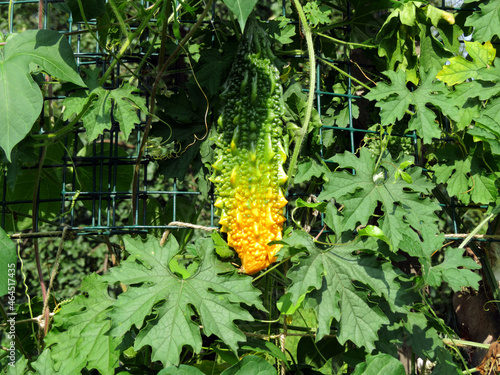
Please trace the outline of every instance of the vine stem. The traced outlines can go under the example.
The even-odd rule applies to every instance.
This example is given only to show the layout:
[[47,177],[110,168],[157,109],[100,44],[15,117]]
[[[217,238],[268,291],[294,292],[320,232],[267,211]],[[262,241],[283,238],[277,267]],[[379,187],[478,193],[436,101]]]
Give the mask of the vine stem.
[[360,43],[350,42],[345,41],[329,36],[318,31],[319,32],[315,32],[315,34],[325,38],[331,40],[336,43],[355,47],[367,48],[374,49],[378,48],[377,46],[373,45],[369,45]]
[[491,213],[478,224],[474,229],[463,241],[459,246],[458,248],[460,249],[464,249],[465,247],[474,236],[478,233],[480,229],[499,213],[500,213],[500,204],[493,209]]
[[38,13],[38,29],[42,29],[43,27],[43,22],[44,8],[44,4],[43,0],[39,0]]
[[[32,216],[32,222],[33,224],[37,222],[38,212],[39,193],[39,189],[43,165],[46,157],[47,146],[43,146],[41,150],[39,162],[38,166],[37,171],[33,193]],[[43,273],[41,265],[39,246],[37,238],[33,238],[33,243],[36,265],[39,281],[42,293],[42,298],[45,304],[47,300],[47,291],[43,276]],[[48,321],[49,317],[48,310],[46,315],[45,313],[45,320]],[[38,224],[35,230],[38,231]],[[43,339],[40,335],[38,339]],[[40,341],[38,345],[40,348]]]
[[54,280],[60,263],[60,259],[61,253],[63,249],[67,231],[69,227],[64,227],[61,236],[61,241],[59,245],[55,260],[50,277],[49,286],[47,290],[47,295],[44,300],[42,312],[43,318],[43,326],[39,325],[41,332],[42,328],[44,332],[44,336],[47,335],[49,327],[50,309],[48,308],[49,302],[50,293],[52,289]]
[[307,22],[307,19],[299,0],[293,0],[294,4],[296,7],[306,40],[310,67],[309,77],[310,81],[309,86],[309,91],[305,115],[302,126],[295,138],[295,147],[290,161],[288,173],[288,179],[284,190],[287,191],[289,187],[293,185],[293,180],[298,159],[303,141],[307,137],[310,120],[314,103],[316,80],[316,61],[312,36],[312,31]]
[[[155,108],[155,99],[157,90],[164,72],[183,48],[183,46],[187,43],[194,33],[202,23],[209,10],[211,7],[213,0],[209,0],[197,21],[189,31],[179,43],[176,48],[160,68],[156,76],[156,78],[151,91],[149,115],[145,127],[139,151],[137,156],[137,160],[134,169],[132,191],[132,203],[133,223],[136,224],[136,215],[135,215],[137,208],[138,181],[140,165],[146,148],[147,140],[151,125]],[[162,40],[162,44],[164,44],[165,40]],[[169,17],[166,18],[168,21]]]
[[357,83],[366,89],[371,90],[371,88],[367,85],[362,82],[346,72],[339,68],[334,64],[324,59],[321,59],[322,63],[323,62],[334,69],[341,74],[349,78]]

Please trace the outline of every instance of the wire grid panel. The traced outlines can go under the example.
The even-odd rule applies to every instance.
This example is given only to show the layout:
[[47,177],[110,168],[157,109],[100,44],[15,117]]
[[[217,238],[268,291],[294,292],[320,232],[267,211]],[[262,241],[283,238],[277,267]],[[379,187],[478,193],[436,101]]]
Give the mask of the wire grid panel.
[[[152,229],[178,228],[178,225],[167,225],[183,218],[183,209],[189,205],[195,206],[200,192],[186,187],[183,183],[173,179],[168,180],[158,188],[159,184],[147,178],[153,162],[147,154],[140,162],[134,203],[131,186],[145,124],[145,115],[127,140],[122,138],[118,124],[114,119],[113,106],[110,116],[113,120],[109,129],[92,142],[86,142],[85,129],[81,128],[66,136],[61,147],[55,146],[48,147],[46,156],[41,148],[38,157],[45,160],[42,170],[40,187],[37,193],[36,207],[32,207],[34,199],[29,195],[23,200],[11,199],[6,171],[4,175],[1,194],[2,201],[1,226],[10,230],[32,229],[36,232],[46,232],[66,226],[80,234],[96,233],[103,234],[113,234],[131,232],[145,232]],[[51,3],[59,3],[61,0],[44,0],[43,27],[66,33],[72,45],[78,69],[84,73],[86,68],[104,72],[110,65],[112,57],[84,34],[84,23],[74,22],[70,14],[67,23],[54,25],[50,21],[53,10]],[[0,13],[11,21],[2,31],[6,33],[38,28],[38,1],[0,1]],[[66,94],[45,95],[44,107],[54,105],[61,107]],[[32,228],[15,225],[19,214],[26,217],[31,215],[32,209],[35,213]],[[123,57],[121,61],[125,64],[138,62],[145,56],[144,51],[134,51],[133,55]],[[123,67],[119,63],[114,70],[110,89],[119,87],[121,82],[118,78]],[[33,166],[23,166],[23,176],[33,179],[39,167],[33,162]],[[208,210],[208,225],[214,226],[214,210],[210,203],[201,208]],[[16,14],[22,11],[30,15],[20,28],[16,24]],[[42,217],[43,212],[51,212],[50,217]],[[147,90],[141,90],[141,96],[147,97]],[[141,5],[149,6],[149,2],[141,1]],[[63,12],[59,17],[66,17]],[[90,19],[89,24],[96,24]]]
[[[145,124],[144,120],[137,126],[128,140],[121,139],[118,124],[113,120],[110,129],[91,143],[85,142],[85,132],[82,128],[66,136],[63,147],[48,158],[43,167],[52,176],[58,178],[59,188],[39,190],[33,231],[38,232],[42,228],[41,223],[49,222],[56,227],[67,226],[81,234],[90,233],[112,234],[131,232],[146,232],[153,229],[178,228],[178,225],[167,225],[182,218],[184,209],[190,205],[202,205],[199,199],[200,193],[195,186],[188,186],[182,181],[173,180],[165,181],[161,186],[148,178],[149,170],[154,164],[152,159],[146,155],[139,164],[139,178],[136,182],[137,192],[134,198],[130,188]],[[340,100],[346,111],[347,122],[341,126],[334,124],[324,124],[320,131],[320,141],[332,136],[345,141],[344,149],[355,153],[367,136],[380,134],[376,130],[367,129],[360,121],[356,121],[355,102],[362,100],[362,96],[354,92],[351,77],[362,64],[355,63],[356,58],[346,49],[335,59],[319,58],[317,68],[316,107],[320,116],[324,114],[333,98]],[[65,26],[58,26],[58,31],[67,32],[74,49],[77,65],[80,70],[89,68],[98,69],[104,72],[109,66],[112,57],[97,44],[85,38],[83,23],[74,22],[70,15]],[[320,79],[325,71],[329,63],[340,67],[349,74],[345,94],[322,89]],[[9,200],[7,183],[4,177],[2,197],[2,226],[4,227],[16,211],[26,211],[26,207],[33,203],[31,197],[21,201]],[[35,11],[38,1],[13,1],[9,8],[9,1],[0,2],[0,11],[10,10],[10,31],[16,31],[15,15],[21,7],[32,7]],[[396,135],[408,141],[418,164],[418,138],[416,133]],[[213,199],[200,209],[207,211],[204,224],[214,227],[214,216]],[[50,3],[61,2],[57,0],[44,0],[43,27],[50,29]],[[133,63],[144,57],[144,50],[122,58],[123,63]],[[57,205],[60,209],[49,219],[40,217],[40,213]],[[350,31],[346,26],[336,29],[338,39],[345,39]],[[66,96],[45,97],[45,105],[55,101],[60,103]],[[321,148],[321,155],[328,163],[328,148]],[[121,67],[118,63],[113,76],[120,76]],[[115,78],[110,89],[118,87],[121,82]],[[32,173],[37,169],[37,165],[24,168]],[[289,55],[294,59],[307,59],[302,55]],[[286,2],[282,1],[282,12],[286,15]],[[340,16],[346,19],[351,16],[349,12]],[[140,94],[147,98],[147,89]],[[148,6],[148,2],[141,1],[141,4]]]

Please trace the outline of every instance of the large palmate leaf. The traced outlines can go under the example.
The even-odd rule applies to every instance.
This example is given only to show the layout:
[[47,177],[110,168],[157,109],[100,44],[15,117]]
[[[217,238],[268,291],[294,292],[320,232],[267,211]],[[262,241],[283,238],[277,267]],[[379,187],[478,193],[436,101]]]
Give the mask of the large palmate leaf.
[[31,74],[37,67],[56,78],[74,83],[80,86],[85,86],[77,72],[73,53],[67,39],[61,34],[55,31],[47,30],[28,30],[9,39],[0,55],[0,130],[2,134],[0,138],[0,147],[5,151],[6,157],[10,161],[12,148],[26,136],[41,112],[43,100],[40,89],[31,76]]
[[351,168],[355,170],[355,174],[346,171],[332,172],[325,175],[328,180],[324,185],[324,189],[317,199],[326,200],[333,198],[344,206],[342,210],[343,224],[339,231],[351,230],[360,225],[367,225],[369,219],[373,216],[378,205],[381,204],[381,209],[384,213],[379,220],[382,231],[388,237],[393,248],[397,248],[402,239],[402,234],[411,227],[419,228],[422,222],[432,225],[438,220],[434,212],[440,207],[428,198],[421,196],[429,193],[433,186],[421,173],[421,169],[413,168],[407,171],[412,181],[408,182],[401,178],[396,177],[396,162],[389,157],[383,158],[381,164],[382,168],[375,170],[376,158],[366,149],[362,147],[359,158],[351,153],[338,154],[330,159],[338,164],[342,168]]
[[[490,42],[495,34],[500,38],[500,2],[493,0],[488,0],[479,2],[479,12],[473,12],[467,19],[464,26],[474,26],[473,38],[477,41],[482,42]],[[468,0],[467,2],[472,2]]]
[[89,296],[81,295],[77,296],[70,302],[62,306],[61,311],[55,315],[54,324],[55,328],[51,329],[45,340],[47,346],[51,351],[50,356],[53,362],[54,370],[59,373],[70,374],[80,374],[84,367],[98,370],[100,374],[113,374],[119,360],[119,352],[116,348],[121,341],[106,334],[111,327],[108,309],[115,303],[115,299],[109,296],[107,290],[108,284],[99,276],[92,274],[84,279],[80,290]]
[[478,269],[482,268],[470,257],[463,257],[463,250],[460,249],[448,248],[445,253],[445,258],[442,263],[431,268],[427,280],[430,286],[440,286],[443,281],[447,282],[456,293],[462,289],[460,288],[470,286],[477,290],[479,287],[479,282],[481,279],[481,275],[471,272],[470,269]]
[[[289,299],[296,305],[305,294],[304,304],[315,309],[318,321],[317,341],[330,332],[332,319],[336,319],[338,328],[337,338],[341,344],[349,340],[359,346],[363,346],[369,351],[375,348],[374,342],[378,339],[377,332],[383,324],[388,324],[389,320],[375,304],[370,302],[375,295],[385,298],[396,312],[403,305],[398,299],[397,293],[400,287],[394,280],[401,274],[388,263],[380,262],[376,256],[353,254],[364,249],[377,249],[377,243],[374,239],[333,246],[324,251],[317,248],[305,232],[295,231],[292,236],[281,241],[286,246],[296,246],[300,241],[306,247],[309,254],[300,256],[299,261],[289,270],[287,277],[293,282],[288,291]],[[360,283],[370,287],[366,288],[361,288]],[[369,298],[369,290],[373,296]]]
[[[112,335],[120,336],[134,326],[140,330],[134,344],[136,351],[148,344],[152,349],[152,359],[162,361],[165,366],[179,364],[179,356],[183,346],[190,346],[194,352],[200,352],[202,343],[201,328],[206,336],[213,334],[220,338],[232,349],[236,351],[238,341],[245,341],[245,336],[237,327],[233,320],[254,321],[249,312],[241,307],[241,302],[264,310],[259,298],[260,291],[252,287],[250,277],[236,274],[233,267],[219,262],[215,256],[212,240],[202,239],[196,242],[197,251],[202,259],[199,267],[190,278],[184,279],[177,276],[169,269],[169,264],[179,251],[179,246],[175,238],[171,237],[165,246],[161,247],[156,239],[151,238],[144,242],[139,238],[126,237],[124,241],[126,250],[131,256],[104,278],[112,282],[119,282],[129,285],[127,291],[119,296],[111,311]],[[151,320],[152,313],[156,317]]]
[[438,108],[447,116],[456,119],[458,112],[458,108],[451,103],[446,96],[448,92],[442,82],[435,81],[436,73],[436,69],[432,69],[427,73],[421,73],[421,83],[414,91],[407,88],[405,72],[399,71],[385,71],[384,74],[391,80],[391,84],[384,83],[380,83],[368,93],[365,97],[370,100],[377,100],[376,106],[381,109],[380,114],[382,125],[390,125],[403,118],[407,111],[411,111],[414,113],[411,118],[408,125],[408,130],[416,130],[417,134],[422,137],[425,143],[431,143],[433,138],[439,138],[442,133],[436,120],[436,115],[434,111],[427,107],[428,102]]
[[448,194],[456,197],[467,206],[470,202],[486,204],[495,201],[498,195],[498,190],[495,185],[495,181],[496,177],[483,168],[477,163],[483,155],[474,156],[474,149],[469,149],[470,155],[463,155],[460,150],[450,145],[446,145],[445,147],[437,151],[436,154],[441,162],[433,167],[435,178],[437,183],[441,183],[446,185]]
[[[119,122],[122,131],[125,137],[129,136],[134,126],[140,122],[137,112],[139,110],[147,112],[144,98],[133,94],[139,90],[130,84],[124,83],[119,88],[112,90],[108,90],[101,87],[95,87],[87,94],[77,93],[65,99],[63,103],[67,108],[64,114],[64,119],[67,119],[83,110],[88,101],[91,101],[91,105],[82,117],[83,124],[89,141],[96,139],[105,129],[110,129],[112,125],[111,112],[113,107],[115,120]],[[89,87],[94,85],[89,82]]]
[[455,86],[455,90],[450,92],[448,95],[449,99],[454,101],[459,107],[463,107],[469,98],[478,98],[481,100],[485,100],[490,98],[500,93],[500,85],[496,84],[496,82],[487,82],[479,80],[472,80],[474,81],[464,82]]

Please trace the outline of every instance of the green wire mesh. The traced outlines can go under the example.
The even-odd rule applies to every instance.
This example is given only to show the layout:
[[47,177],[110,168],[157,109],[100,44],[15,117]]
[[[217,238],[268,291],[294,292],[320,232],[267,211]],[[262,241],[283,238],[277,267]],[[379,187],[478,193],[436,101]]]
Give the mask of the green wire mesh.
[[[148,179],[148,170],[155,159],[148,154],[141,160],[137,192],[135,198],[130,188],[133,169],[136,163],[145,125],[144,121],[135,128],[127,143],[120,138],[120,129],[114,121],[111,128],[95,141],[85,145],[84,129],[79,129],[67,135],[60,151],[60,157],[47,160],[42,167],[46,170],[53,170],[59,189],[39,190],[33,232],[43,232],[46,227],[41,213],[49,207],[59,206],[59,214],[50,222],[49,229],[66,226],[80,234],[106,234],[133,233],[180,228],[178,221],[183,221],[186,208],[194,208],[200,211],[196,216],[196,222],[216,229],[216,220],[212,193],[207,201],[202,200],[200,191],[196,187],[174,179],[166,180],[159,189],[158,182]],[[316,98],[316,109],[320,117],[328,108],[333,97],[339,99],[347,109],[347,126],[323,125],[320,131],[321,143],[327,134],[345,142],[344,148],[354,153],[361,146],[365,136],[378,135],[377,131],[366,129],[354,113],[354,102],[361,101],[362,97],[353,92],[352,74],[361,71],[359,63],[353,62],[347,48],[338,59],[325,59],[318,54]],[[83,34],[84,23],[74,22],[70,14],[64,29],[56,30],[66,32],[73,47],[78,69],[90,67],[104,71],[109,65],[111,57],[94,42],[90,42]],[[0,11],[10,27],[1,32],[19,32],[16,15],[22,10],[34,13],[38,11],[38,1],[19,0],[15,1],[0,1]],[[325,70],[329,63],[336,65],[348,73],[346,95],[322,90],[321,81],[322,74],[340,74]],[[5,228],[17,211],[32,204],[33,200],[28,197],[24,200],[9,200],[7,181],[5,177],[1,192],[1,225]],[[50,29],[55,10],[49,5],[63,0],[44,0],[43,27]],[[395,135],[409,141],[418,165],[419,145],[417,133]],[[452,224],[456,234],[459,230],[457,206],[453,202],[448,208],[452,213]],[[124,63],[138,61],[145,55],[143,50],[133,55],[123,57]],[[61,103],[65,96],[61,94],[56,96],[45,96],[45,103],[52,102]],[[349,27],[342,27],[335,30],[337,38],[342,39],[350,32]],[[287,54],[285,49],[285,58],[307,60],[307,56]],[[320,156],[328,163],[328,147],[322,147]],[[37,22],[26,21],[23,27],[37,29]],[[457,11],[443,0],[442,9]],[[120,76],[121,65],[117,64],[114,77]],[[282,15],[287,13],[286,1],[282,1]],[[120,83],[118,79],[112,79],[113,87],[118,87]],[[210,17],[216,18],[215,3]],[[349,12],[340,16],[347,19],[351,16]],[[149,2],[141,1],[142,5],[149,6]],[[38,167],[31,167],[26,172],[33,171]],[[142,90],[142,95],[147,96],[147,90]],[[182,23],[189,28],[189,22]],[[162,208],[164,214],[158,215]],[[132,213],[131,207],[137,207]],[[371,68],[369,63],[364,68]],[[61,13],[58,17],[66,17]]]

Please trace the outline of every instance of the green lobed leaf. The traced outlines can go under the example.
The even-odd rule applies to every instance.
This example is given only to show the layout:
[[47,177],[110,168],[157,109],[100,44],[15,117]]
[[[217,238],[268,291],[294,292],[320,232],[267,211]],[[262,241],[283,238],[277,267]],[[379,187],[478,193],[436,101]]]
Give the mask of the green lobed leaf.
[[400,70],[396,71],[385,71],[384,74],[391,80],[391,84],[384,83],[380,83],[368,93],[365,97],[370,100],[377,100],[376,106],[381,109],[380,114],[381,120],[383,125],[393,124],[398,120],[402,120],[407,111],[411,109],[414,113],[409,124],[408,130],[416,130],[417,134],[422,137],[425,143],[431,143],[434,138],[440,138],[441,131],[436,121],[436,114],[426,106],[429,103],[440,109],[444,115],[456,119],[458,113],[458,109],[446,96],[448,93],[443,83],[434,81],[436,72],[433,68],[429,72],[425,73],[421,72],[421,84],[417,89],[412,91],[407,88],[406,83],[406,76],[404,72]]
[[67,119],[72,115],[80,112],[88,100],[92,100],[92,104],[82,117],[82,121],[85,128],[89,142],[95,139],[107,129],[112,127],[111,110],[113,107],[115,119],[120,123],[120,128],[127,139],[136,124],[140,122],[137,111],[140,110],[147,114],[147,109],[145,105],[145,99],[132,93],[139,91],[135,87],[124,82],[119,89],[109,90],[99,87],[94,88],[88,95],[82,95],[81,93],[68,97],[65,101],[69,106],[65,112],[65,119]]
[[[254,352],[259,353],[265,353],[270,355],[286,363],[287,363],[287,358],[285,354],[273,343],[269,341],[260,340],[248,338],[246,342],[240,346],[240,349]],[[288,363],[287,366],[288,368]]]
[[227,369],[222,372],[221,375],[246,375],[250,374],[255,375],[276,375],[276,369],[268,362],[263,358],[251,355],[248,355],[243,357],[241,361]]
[[428,198],[420,195],[428,195],[433,186],[422,174],[420,168],[408,168],[407,173],[411,176],[412,184],[402,179],[395,180],[396,162],[387,156],[383,158],[381,164],[385,169],[380,168],[375,172],[375,164],[376,160],[369,150],[362,148],[359,158],[349,152],[335,155],[331,160],[339,164],[341,168],[355,169],[355,174],[345,171],[337,171],[326,174],[328,181],[324,184],[324,188],[318,198],[320,200],[327,200],[334,198],[339,203],[344,204],[342,211],[343,225],[340,231],[352,230],[359,225],[367,225],[369,220],[373,216],[378,205],[381,204],[381,209],[384,213],[380,220],[383,224],[379,225],[386,237],[390,240],[392,248],[397,249],[399,244],[402,239],[401,235],[411,227],[415,228],[420,226],[421,221],[433,225],[438,220],[434,212],[440,207]]
[[9,364],[5,372],[6,375],[24,375],[28,367],[28,360],[27,358],[23,356],[19,356],[13,366]]
[[[378,245],[374,239],[363,241],[358,240],[351,243],[332,246],[325,251],[321,251],[313,245],[308,248],[309,256],[302,255],[289,271],[287,276],[293,282],[288,291],[292,303],[297,304],[302,295],[307,294],[304,302],[307,306],[315,309],[318,321],[317,341],[330,332],[332,318],[337,321],[338,329],[337,338],[341,344],[349,340],[359,346],[364,346],[369,351],[375,348],[374,343],[377,339],[377,331],[383,324],[387,324],[389,320],[376,305],[372,304],[367,295],[367,291],[360,287],[359,283],[368,285],[374,294],[385,298],[396,311],[398,308],[397,293],[399,286],[395,281],[399,274],[389,263],[385,265],[374,256],[370,255],[352,254],[366,249],[377,249]],[[287,244],[289,240],[292,247],[297,241],[292,238],[301,235],[294,232],[290,238],[286,238],[282,242]]]
[[296,174],[294,178],[294,182],[296,184],[308,181],[311,181],[313,177],[321,177],[325,173],[329,171],[327,167],[322,164],[319,164],[316,160],[312,159],[306,159],[298,164],[297,170]]
[[268,32],[270,39],[279,43],[284,44],[289,44],[293,42],[293,38],[296,34],[296,26],[292,24],[286,24],[282,26],[280,22],[273,20],[269,20],[269,28]]
[[438,30],[440,39],[444,45],[444,48],[449,51],[456,55],[461,54],[461,46],[463,46],[461,39],[461,36],[465,33],[460,26],[456,24],[456,23],[452,25],[444,23],[440,23]]
[[477,80],[466,82],[455,85],[455,90],[450,92],[448,95],[449,99],[454,101],[459,107],[463,107],[469,98],[478,98],[481,100],[486,100],[492,98],[500,93],[500,85],[492,82],[488,82]]
[[[463,155],[462,152],[452,145],[447,145],[437,151],[436,155],[440,162],[433,166],[434,175],[436,183],[446,185],[448,194],[453,195],[464,204],[468,205],[471,201],[477,204],[489,204],[497,200],[498,194],[498,190],[495,185],[495,175],[484,168],[484,165],[481,160],[485,157],[481,151],[475,152],[475,148],[469,148],[469,154]],[[495,133],[490,133],[490,136],[495,137]]]
[[407,337],[407,345],[411,346],[416,356],[423,358],[427,358],[431,360],[435,359],[439,348],[443,348],[444,345],[438,331],[436,329],[429,321],[423,313],[417,312],[409,312],[406,316],[404,321],[401,323],[401,327],[405,329],[407,333],[405,336]]
[[108,285],[103,278],[93,274],[84,278],[80,290],[88,295],[78,295],[70,302],[62,306],[61,310],[54,316],[54,323],[55,329],[51,329],[45,339],[45,343],[51,351],[50,355],[54,363],[54,369],[65,374],[80,373],[83,368],[98,370],[100,374],[114,374],[114,369],[119,365],[119,351],[117,347],[122,338],[113,338],[107,334],[111,327],[108,309],[117,301],[108,294]]
[[406,373],[403,364],[397,359],[393,357],[388,354],[382,353],[374,355],[368,355],[365,362],[358,364],[352,374],[355,375],[378,375],[382,374],[399,375],[405,375]]
[[431,267],[427,279],[430,286],[439,286],[443,281],[447,282],[454,291],[460,291],[461,287],[471,287],[478,290],[479,284],[481,277],[480,275],[471,271],[471,269],[479,269],[482,267],[474,262],[472,258],[463,256],[463,250],[461,249],[447,248],[445,252],[445,259],[441,264]]
[[447,185],[448,194],[456,196],[466,204],[470,203],[470,195],[467,193],[469,189],[469,179],[468,175],[471,170],[471,162],[470,158],[463,159],[456,159],[446,158],[450,161],[434,166],[435,175],[437,183],[443,183]]
[[480,12],[473,12],[467,19],[464,26],[470,26],[474,27],[473,37],[476,41],[483,42],[488,42],[492,40],[494,35],[500,38],[500,2],[493,0],[488,0],[490,1],[479,2],[479,6]]
[[404,3],[394,3],[388,7],[392,11],[382,26],[376,38],[380,42],[378,45],[378,56],[387,58],[387,70],[396,71],[401,71],[404,75],[406,81],[418,84],[419,79],[418,74],[418,63],[416,46],[415,26],[420,24],[416,20],[424,16],[424,8],[419,8],[422,3],[418,2],[409,1]]
[[331,18],[329,17],[331,14],[331,10],[326,6],[320,6],[318,0],[312,0],[314,1],[309,1],[304,4],[303,9],[305,15],[309,22],[310,26],[314,28],[318,25],[331,23]]
[[[16,281],[16,265],[17,261],[16,246],[14,242],[10,239],[4,230],[0,227],[0,275],[3,275],[0,278],[0,297],[1,297],[7,294],[9,290],[9,287],[15,287]],[[6,310],[10,310],[9,306]]]
[[[297,124],[303,123],[306,113],[307,103],[306,94],[302,90],[302,86],[298,83],[290,85],[283,95],[284,102],[286,111],[285,116],[291,118]],[[313,108],[310,120],[311,120],[308,131],[310,132],[317,128],[322,126],[321,119],[316,109]]]
[[420,61],[421,67],[425,70],[435,69],[436,71],[440,70],[449,58],[453,57],[453,53],[447,50],[441,41],[439,41],[433,33],[433,29],[432,26],[424,24],[419,24],[420,32],[419,36],[420,38]]
[[500,97],[495,97],[488,101],[485,107],[481,110],[480,114],[481,115],[473,119],[476,121],[483,124],[490,126],[493,131],[493,134],[497,136],[500,134]]
[[[168,263],[180,250],[176,240],[171,236],[165,246],[161,247],[156,239],[150,237],[144,242],[139,238],[124,237],[125,249],[131,256],[105,276],[106,281],[123,283],[129,285],[128,290],[119,296],[111,312],[112,336],[120,336],[135,326],[140,330],[135,341],[134,347],[136,351],[147,345],[152,347],[152,359],[161,361],[166,366],[179,364],[179,356],[183,346],[190,346],[195,353],[201,350],[201,336],[199,324],[193,320],[193,315],[200,318],[205,336],[214,334],[226,343],[231,349],[236,350],[238,341],[245,341],[245,337],[235,324],[233,320],[253,321],[252,316],[240,306],[241,302],[265,311],[259,299],[260,292],[251,285],[251,278],[236,274],[233,266],[219,262],[215,255],[212,241],[206,238],[196,241],[196,248],[202,259],[199,267],[189,279],[183,279],[178,277],[169,270]],[[145,321],[151,314],[155,314],[157,318]]]
[[226,5],[234,14],[240,26],[242,32],[244,31],[247,20],[249,16],[259,0],[222,0]]
[[497,176],[493,175],[486,176],[484,169],[481,169],[480,172],[475,175],[472,175],[473,181],[470,181],[473,185],[471,189],[471,200],[476,203],[489,204],[496,201],[498,197],[498,190],[495,184],[498,178]]
[[[45,349],[31,365],[38,375],[50,375],[56,372],[54,368],[54,362],[51,356],[51,349]],[[74,374],[82,373],[75,369]],[[71,373],[67,375],[72,375]]]

